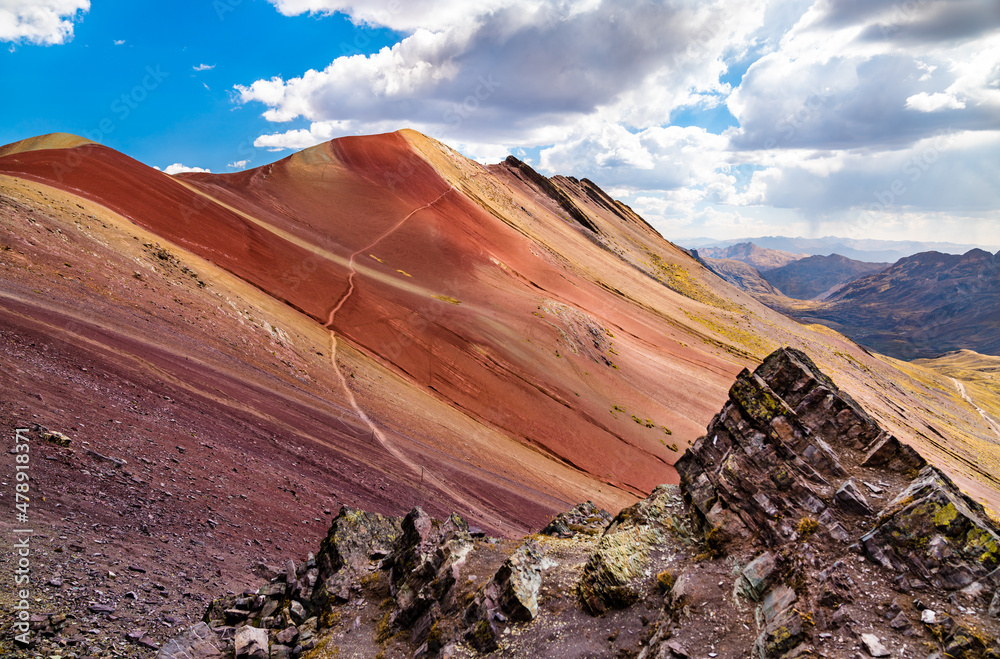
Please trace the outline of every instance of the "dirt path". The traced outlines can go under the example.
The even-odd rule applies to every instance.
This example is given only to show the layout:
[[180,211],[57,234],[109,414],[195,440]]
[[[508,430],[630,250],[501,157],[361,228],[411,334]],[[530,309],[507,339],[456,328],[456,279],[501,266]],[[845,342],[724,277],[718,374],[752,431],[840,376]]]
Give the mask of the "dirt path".
[[417,463],[396,446],[359,405],[353,391],[349,387],[346,377],[337,362],[337,352],[338,342],[336,333],[332,326],[336,315],[354,292],[357,272],[354,261],[358,255],[370,250],[400,228],[415,214],[434,205],[450,192],[455,191],[455,186],[451,186],[431,202],[415,209],[380,235],[375,240],[351,254],[348,263],[350,271],[347,290],[330,312],[325,325],[330,332],[331,344],[331,362],[337,374],[347,399],[357,415],[371,430],[374,438],[380,443],[383,448],[409,469],[415,477],[435,488],[476,515],[481,521],[500,529],[506,526],[503,521],[451,487],[423,466]]
[[963,399],[973,407],[984,419],[996,435],[1000,438],[1000,425],[981,408],[976,405],[975,403],[967,393],[963,384],[955,378],[951,378],[956,387]]

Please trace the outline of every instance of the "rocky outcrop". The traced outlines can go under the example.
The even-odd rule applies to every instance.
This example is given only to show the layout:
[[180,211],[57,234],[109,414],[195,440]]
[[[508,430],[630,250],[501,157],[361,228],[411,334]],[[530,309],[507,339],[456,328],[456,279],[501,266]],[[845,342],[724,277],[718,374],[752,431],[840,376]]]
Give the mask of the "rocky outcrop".
[[469,627],[464,636],[470,645],[480,651],[489,652],[497,649],[502,626],[509,622],[526,623],[537,617],[539,591],[542,580],[543,556],[536,542],[528,540],[506,559],[497,572],[476,594],[473,601],[464,613],[463,622]]
[[497,652],[499,656],[584,656],[653,659],[753,656],[762,659],[877,656],[986,658],[1000,655],[1000,534],[984,509],[914,450],[885,432],[801,352],[784,348],[770,355],[754,372],[743,371],[732,386],[728,402],[677,465],[681,486],[664,485],[612,518],[588,501],[558,516],[539,534],[518,542],[473,537],[457,514],[439,522],[417,508],[401,520],[344,508],[335,519],[317,557],[290,564],[265,587],[212,602],[204,624],[173,640],[171,659],[195,647],[226,656],[337,656],[343,642],[352,656],[456,657]]
[[235,633],[234,644],[234,650],[236,659],[267,659],[270,655],[268,635],[266,630],[260,628],[244,626],[237,629]]
[[568,511],[559,514],[544,528],[540,532],[541,534],[565,538],[571,538],[578,534],[595,535],[601,534],[611,521],[612,517],[608,511],[598,508],[590,501],[576,505]]
[[461,567],[472,545],[466,522],[455,513],[443,522],[431,519],[422,509],[416,508],[402,520],[402,533],[392,553],[382,566],[389,571],[391,593],[395,599],[395,608],[390,618],[390,623],[394,628],[411,629],[414,642],[423,642],[433,626],[442,615],[457,611],[456,585]]
[[328,608],[333,602],[347,602],[351,597],[351,588],[356,586],[361,575],[368,571],[372,562],[381,560],[390,554],[393,544],[401,532],[399,519],[344,507],[333,521],[316,557],[317,581],[309,602],[318,610]]
[[[865,505],[843,462],[845,450],[857,451],[883,435],[878,426],[851,398],[842,392],[802,352],[787,349],[774,353],[753,373],[743,370],[730,391],[730,399],[708,427],[708,431],[676,464],[685,495],[705,532],[718,537],[720,542],[754,539],[768,544],[781,543],[800,536],[802,520],[820,517],[833,505],[849,511],[865,511]],[[826,516],[823,531],[834,539],[843,539],[835,514]]]
[[670,511],[680,505],[676,488],[661,485],[647,498],[619,513],[605,530],[597,547],[584,566],[576,586],[576,593],[583,608],[593,615],[604,613],[609,608],[621,609],[630,606],[654,586],[652,576],[658,572],[657,567],[664,569],[676,552],[672,540],[670,520]]
[[877,517],[878,526],[860,539],[867,555],[885,567],[908,576],[908,588],[925,588],[929,586],[949,590],[961,589],[992,573],[1000,563],[1000,538],[982,506],[961,492],[947,476],[932,466],[926,466],[910,485],[897,496]]
[[[205,612],[204,621],[216,633],[216,640],[199,632],[190,642],[179,636],[175,641],[194,647],[212,640],[230,655],[238,651],[238,638],[231,632],[247,628],[258,629],[256,639],[262,633],[265,640],[262,645],[265,657],[285,654],[297,656],[316,647],[318,630],[331,625],[335,605],[347,602],[359,592],[362,580],[379,567],[379,562],[388,555],[401,533],[400,519],[343,507],[333,521],[316,557],[310,554],[301,564],[289,559],[284,571],[277,574],[262,588],[214,600]],[[166,655],[161,654],[163,659],[185,656],[177,653]]]
[[[948,477],[930,465],[913,449],[885,432],[800,351],[785,349],[774,352],[753,373],[742,371],[731,389],[728,402],[707,428],[707,432],[678,462],[682,490],[694,521],[706,538],[734,553],[749,545],[760,553],[737,574],[734,591],[740,599],[754,604],[758,633],[753,647],[762,659],[810,654],[844,628],[858,631],[854,637],[870,656],[897,653],[907,637],[931,637],[943,653],[951,649],[977,658],[992,643],[981,627],[963,633],[958,627],[918,625],[920,600],[900,604],[896,593],[953,593],[986,609],[997,591],[1000,537],[982,507],[958,490]],[[880,620],[871,616],[873,596],[891,600]],[[856,560],[836,560],[849,550],[870,558],[859,569]],[[652,646],[663,648],[672,634],[660,631]],[[862,627],[874,627],[880,634],[861,634]],[[827,647],[825,656],[843,656]]]

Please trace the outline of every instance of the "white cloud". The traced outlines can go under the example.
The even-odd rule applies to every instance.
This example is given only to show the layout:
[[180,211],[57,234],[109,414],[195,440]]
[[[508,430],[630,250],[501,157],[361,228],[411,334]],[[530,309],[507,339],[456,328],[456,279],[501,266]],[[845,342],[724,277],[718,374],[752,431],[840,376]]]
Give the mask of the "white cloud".
[[127,42],[124,40],[114,40],[114,45],[117,46],[123,45]]
[[[186,166],[180,163],[174,163],[161,170],[165,173],[171,175],[188,172],[207,173],[211,173],[209,169],[205,169],[203,168]],[[154,167],[154,169],[160,170],[160,167]]]
[[250,161],[248,160],[239,160],[228,164],[227,167],[233,169],[242,170],[246,168]]
[[921,92],[907,98],[905,104],[905,108],[925,112],[933,112],[944,109],[963,109],[966,107],[964,102],[947,93],[938,92],[931,94],[925,92]]
[[320,13],[325,14],[340,13],[350,16],[355,23],[383,27],[406,32],[412,32],[418,29],[443,30],[462,23],[474,20],[480,16],[518,3],[528,10],[534,2],[514,2],[510,0],[481,0],[475,3],[464,0],[381,0],[354,0],[346,2],[338,0],[269,0],[284,15],[291,16],[307,13]]
[[0,0],[0,41],[15,42],[24,42],[39,45],[59,45],[72,40],[75,20],[90,9],[90,0]]
[[203,63],[196,66],[192,67],[194,71],[199,71],[197,72],[203,71],[210,70],[214,69],[216,65],[208,65]]
[[[359,26],[385,27],[403,34],[398,44],[369,55],[344,56],[293,77],[249,81],[236,87],[238,103],[259,107],[268,122],[291,125],[257,137],[255,146],[272,150],[302,149],[342,135],[377,133],[412,126],[484,162],[539,147],[538,168],[544,172],[586,176],[618,193],[666,231],[757,234],[857,228],[855,218],[898,178],[906,188],[884,209],[879,231],[927,230],[949,212],[977,227],[977,235],[988,235],[999,222],[987,212],[1000,206],[1000,137],[1000,15],[993,0],[751,0],[481,0],[269,0],[282,14],[343,13]],[[952,136],[945,145],[935,142],[942,133]],[[725,130],[729,111],[737,125]],[[919,182],[909,179],[918,168]]]
[[285,122],[302,117],[312,123],[346,122],[365,132],[380,125],[424,127],[428,133],[451,142],[536,145],[550,144],[571,131],[580,119],[597,114],[638,128],[664,124],[676,106],[701,101],[728,88],[717,80],[726,67],[723,56],[736,45],[742,48],[760,23],[764,0],[741,4],[671,0],[650,3],[644,0],[571,2],[564,0],[492,0],[484,3],[419,1],[397,6],[397,12],[378,13],[385,3],[312,0],[274,0],[282,13],[293,14],[308,11],[347,11],[355,22],[385,26],[408,33],[398,44],[374,54],[338,58],[321,70],[310,70],[297,77],[264,79],[235,87],[241,103],[262,103],[268,121]]
[[[780,46],[754,63],[726,103],[741,125],[733,143],[740,148],[871,148],[877,145],[893,148],[920,140],[946,129],[1000,129],[1000,91],[997,87],[999,47],[995,36],[1000,29],[1000,12],[981,12],[990,0],[925,0],[903,4],[881,0],[866,2],[839,2],[818,0],[780,40]],[[955,24],[950,11],[967,17]]]
[[450,145],[468,157],[482,164],[491,164],[500,162],[506,159],[511,154],[510,149],[504,146],[495,144],[489,144],[463,142]]

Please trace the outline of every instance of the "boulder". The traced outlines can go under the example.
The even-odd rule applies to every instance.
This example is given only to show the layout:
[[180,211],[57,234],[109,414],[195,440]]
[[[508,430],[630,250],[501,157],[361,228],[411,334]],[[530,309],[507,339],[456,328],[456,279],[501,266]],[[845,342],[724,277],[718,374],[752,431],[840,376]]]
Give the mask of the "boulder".
[[268,634],[266,630],[256,627],[245,626],[237,628],[234,639],[235,655],[236,659],[268,659],[269,655],[269,649]]
[[885,648],[881,641],[875,634],[865,633],[860,636],[861,643],[871,657],[885,657],[890,656],[890,652]]
[[771,659],[780,657],[799,645],[807,637],[801,614],[793,609],[787,609],[773,619],[763,630],[756,642],[757,653],[763,659]]
[[503,620],[526,623],[534,619],[538,612],[538,594],[542,579],[542,554],[536,542],[528,539],[507,558],[493,577],[478,590],[472,602],[464,613],[463,622],[468,628],[465,635],[467,641],[481,651],[489,652],[498,647],[497,641],[500,633],[496,622]]
[[625,608],[639,599],[642,593],[655,589],[651,575],[656,573],[655,559],[670,551],[671,507],[677,499],[675,487],[659,486],[645,499],[621,511],[608,526],[597,546],[585,564],[575,589],[578,598],[585,611],[593,615],[599,615],[609,609]]
[[738,592],[745,597],[754,601],[760,601],[777,574],[775,557],[771,552],[766,551],[746,565],[741,572],[737,584]]
[[794,590],[785,584],[779,584],[764,596],[759,607],[759,617],[764,625],[768,624],[786,612],[798,599]]

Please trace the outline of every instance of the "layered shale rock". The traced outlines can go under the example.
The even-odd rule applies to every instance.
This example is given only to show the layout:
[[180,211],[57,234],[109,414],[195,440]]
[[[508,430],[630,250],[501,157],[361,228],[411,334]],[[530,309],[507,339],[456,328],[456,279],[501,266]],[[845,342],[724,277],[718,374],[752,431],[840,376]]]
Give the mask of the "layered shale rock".
[[983,507],[960,492],[948,476],[931,466],[926,466],[910,485],[895,498],[878,516],[878,527],[861,538],[861,542],[870,557],[891,570],[909,575],[909,587],[923,588],[929,585],[939,589],[956,590],[991,575],[1000,563],[1000,540]]
[[885,656],[981,659],[1000,656],[1000,534],[986,511],[914,450],[888,434],[802,352],[784,348],[770,355],[754,372],[743,371],[732,386],[727,403],[677,465],[681,486],[663,486],[613,517],[588,502],[557,516],[541,533],[521,541],[471,537],[461,517],[433,520],[417,507],[401,520],[344,508],[335,519],[317,557],[289,567],[264,588],[212,602],[204,624],[175,639],[173,648],[200,648],[217,654],[257,656],[267,639],[269,657],[381,656],[388,657],[467,657],[490,653],[504,657],[636,657],[643,659],[738,657],[779,658]]
[[453,613],[458,609],[456,589],[460,569],[472,546],[467,524],[455,513],[443,522],[431,519],[422,509],[416,508],[402,520],[402,533],[392,552],[383,565],[389,571],[390,591],[395,600],[395,608],[389,618],[389,624],[394,628],[411,630],[414,641],[424,642],[442,615]]

